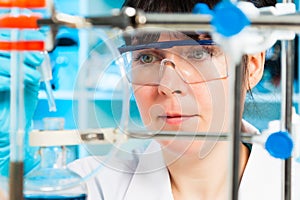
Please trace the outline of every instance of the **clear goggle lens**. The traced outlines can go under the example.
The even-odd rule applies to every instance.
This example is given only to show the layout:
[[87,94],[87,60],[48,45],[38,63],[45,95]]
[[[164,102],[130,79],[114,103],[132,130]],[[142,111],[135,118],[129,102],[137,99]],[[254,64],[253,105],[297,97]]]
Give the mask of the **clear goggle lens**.
[[126,54],[126,58],[130,58],[132,65],[127,67],[126,71],[127,73],[127,77],[131,83],[141,85],[159,85],[165,70],[166,66],[171,66],[186,83],[191,84],[205,82],[227,78],[228,77],[227,62],[226,56],[220,47],[214,44],[212,40],[195,40],[191,39],[189,40],[178,40],[158,42],[128,46],[120,48],[121,53]]

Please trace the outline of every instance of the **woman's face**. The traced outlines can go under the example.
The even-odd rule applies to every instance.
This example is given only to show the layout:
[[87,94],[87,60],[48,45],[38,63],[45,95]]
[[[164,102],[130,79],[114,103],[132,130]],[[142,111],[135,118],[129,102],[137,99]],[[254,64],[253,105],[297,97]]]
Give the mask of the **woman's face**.
[[[134,93],[141,116],[144,123],[147,128],[154,131],[181,131],[194,133],[198,132],[211,133],[220,133],[228,131],[228,99],[227,60],[221,49],[213,45],[201,47],[203,52],[196,51],[190,46],[173,47],[168,49],[160,50],[141,50],[132,54],[133,58],[132,71],[139,71],[134,79],[139,79],[138,83],[148,80],[150,84],[146,85],[138,84],[133,84]],[[174,150],[182,151],[182,147],[195,143],[192,140],[175,142],[169,140],[167,141],[160,141],[161,144]],[[183,35],[161,34],[158,41],[159,42],[174,40],[183,40],[188,39]],[[156,79],[153,78],[154,70],[146,72],[147,68],[153,68],[157,65]],[[199,141],[196,146],[197,152],[202,142]],[[144,66],[140,71],[140,66]],[[202,80],[198,82],[194,80]]]

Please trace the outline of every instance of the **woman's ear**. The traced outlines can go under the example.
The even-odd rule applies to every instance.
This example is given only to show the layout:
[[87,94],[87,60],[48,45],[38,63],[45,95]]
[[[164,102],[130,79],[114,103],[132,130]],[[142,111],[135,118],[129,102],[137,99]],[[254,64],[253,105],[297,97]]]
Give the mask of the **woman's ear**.
[[247,88],[248,90],[253,88],[261,79],[264,71],[265,56],[265,52],[261,52],[261,53],[250,55],[248,55],[248,56],[247,75],[246,80],[248,79],[248,87],[250,88]]

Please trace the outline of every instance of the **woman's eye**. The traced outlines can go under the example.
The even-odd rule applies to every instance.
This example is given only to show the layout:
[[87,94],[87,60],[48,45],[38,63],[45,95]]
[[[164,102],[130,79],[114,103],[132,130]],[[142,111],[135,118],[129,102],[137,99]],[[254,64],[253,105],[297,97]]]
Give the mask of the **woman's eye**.
[[153,55],[149,54],[143,54],[145,55],[141,55],[139,58],[139,59],[142,63],[146,63],[145,64],[154,62],[156,59],[157,58]]
[[193,57],[191,58],[202,60],[200,59],[204,59],[209,55],[206,51],[202,50],[195,50],[193,51],[191,56]]

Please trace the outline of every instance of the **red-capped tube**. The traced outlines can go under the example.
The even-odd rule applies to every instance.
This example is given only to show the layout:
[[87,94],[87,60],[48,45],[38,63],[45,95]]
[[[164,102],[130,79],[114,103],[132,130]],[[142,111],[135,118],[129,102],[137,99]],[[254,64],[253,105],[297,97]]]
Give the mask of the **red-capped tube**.
[[4,7],[9,8],[13,7],[26,8],[41,8],[46,7],[46,0],[0,0],[0,7]]
[[42,18],[42,16],[37,14],[33,14],[29,16],[27,15],[22,15],[16,16],[8,14],[6,15],[2,15],[0,18],[0,28],[9,28],[28,29],[35,29],[39,28],[38,23],[37,25],[37,20]]
[[9,51],[13,50],[20,51],[44,51],[45,47],[44,41],[13,41],[15,42],[7,41],[0,41],[0,50]]

